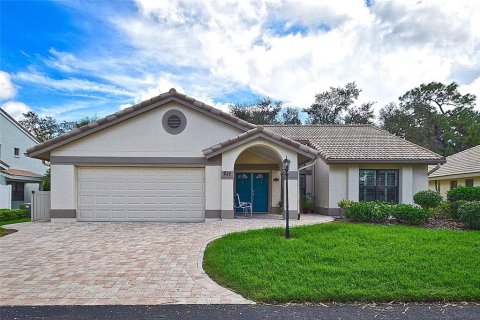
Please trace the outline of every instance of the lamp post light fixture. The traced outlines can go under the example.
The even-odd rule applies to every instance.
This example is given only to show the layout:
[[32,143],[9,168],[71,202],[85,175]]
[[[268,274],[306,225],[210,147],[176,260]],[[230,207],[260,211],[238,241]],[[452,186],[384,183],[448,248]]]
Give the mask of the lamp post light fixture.
[[290,160],[286,157],[283,161],[283,168],[285,175],[285,184],[286,182],[285,189],[286,192],[285,197],[285,201],[286,199],[285,205],[286,223],[285,238],[288,239],[290,238],[289,221],[289,209],[288,190],[288,175],[290,163]]

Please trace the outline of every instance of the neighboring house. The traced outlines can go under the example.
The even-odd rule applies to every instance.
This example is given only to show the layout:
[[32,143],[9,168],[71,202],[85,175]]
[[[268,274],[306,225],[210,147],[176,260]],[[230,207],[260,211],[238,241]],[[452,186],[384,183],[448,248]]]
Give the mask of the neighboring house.
[[445,164],[438,166],[433,166],[429,167],[429,189],[439,192],[445,199],[449,190],[461,185],[468,186],[480,186],[480,145],[476,146],[458,153],[447,157]]
[[315,194],[319,213],[339,214],[337,202],[343,199],[360,200],[386,200],[395,202],[412,203],[413,193],[428,187],[427,165],[445,162],[441,156],[370,125],[362,126],[255,126],[171,89],[170,91],[26,150],[30,157],[51,161],[51,219],[71,218],[81,221],[180,221],[199,222],[209,218],[234,218],[234,194],[238,192],[241,201],[253,202],[253,211],[259,213],[281,213],[280,205],[284,197],[282,162],[286,157],[291,161],[288,185],[289,208],[292,218],[296,218],[299,207],[300,192]]
[[17,208],[23,203],[29,203],[31,199],[31,191],[38,191],[42,180],[42,176],[46,171],[47,167],[39,160],[31,158],[25,155],[27,149],[39,143],[39,141],[7,113],[0,107],[0,185],[11,185],[12,190],[11,195],[11,208]]

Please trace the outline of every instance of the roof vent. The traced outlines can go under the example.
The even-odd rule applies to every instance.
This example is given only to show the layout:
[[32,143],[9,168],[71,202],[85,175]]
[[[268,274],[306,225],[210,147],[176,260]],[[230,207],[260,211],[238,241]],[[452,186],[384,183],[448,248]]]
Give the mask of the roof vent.
[[181,119],[176,115],[172,115],[168,118],[167,122],[168,126],[173,129],[176,129],[180,127],[181,123]]

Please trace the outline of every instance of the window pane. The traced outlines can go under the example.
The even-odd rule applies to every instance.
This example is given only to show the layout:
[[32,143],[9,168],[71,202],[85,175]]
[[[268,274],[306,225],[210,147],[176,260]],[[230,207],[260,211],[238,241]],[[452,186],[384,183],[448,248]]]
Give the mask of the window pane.
[[376,197],[376,188],[374,187],[360,187],[360,201],[374,201]]
[[465,186],[469,187],[473,187],[474,185],[474,180],[472,179],[466,179],[465,182]]
[[376,184],[376,170],[360,170],[360,186],[375,186]]

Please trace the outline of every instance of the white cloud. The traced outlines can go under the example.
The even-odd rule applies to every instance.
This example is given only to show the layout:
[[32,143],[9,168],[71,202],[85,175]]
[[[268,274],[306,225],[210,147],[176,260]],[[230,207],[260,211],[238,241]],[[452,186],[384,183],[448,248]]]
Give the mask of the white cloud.
[[127,89],[123,89],[112,85],[99,83],[93,81],[75,78],[58,79],[54,79],[37,72],[20,72],[14,75],[14,78],[19,81],[27,82],[53,89],[71,92],[98,92],[113,95],[135,97],[135,93]]
[[[219,93],[214,88],[219,86],[227,90],[236,87],[248,87],[256,93],[283,100],[289,105],[308,106],[312,101],[315,93],[355,80],[363,90],[363,99],[380,101],[378,107],[398,97],[406,91],[424,82],[461,80],[461,75],[452,76],[457,64],[476,66],[477,77],[480,73],[480,4],[472,1],[376,1],[370,9],[361,1],[250,1],[234,2],[215,1],[203,2],[178,0],[165,2],[137,0],[139,14],[132,18],[119,17],[111,19],[137,50],[137,54],[163,65],[187,68],[185,80],[176,77],[189,91],[194,84],[188,79],[194,73],[203,77],[206,94]],[[290,26],[300,25],[306,31],[293,34],[276,34],[271,21]]]
[[0,71],[0,99],[8,99],[12,98],[16,95],[17,91],[13,83],[12,83],[10,74],[6,72],[2,71]]
[[8,114],[14,118],[14,119],[19,120],[23,118],[23,113],[25,113],[32,110],[27,105],[21,102],[15,101],[9,101],[2,104],[2,109],[4,109]]

